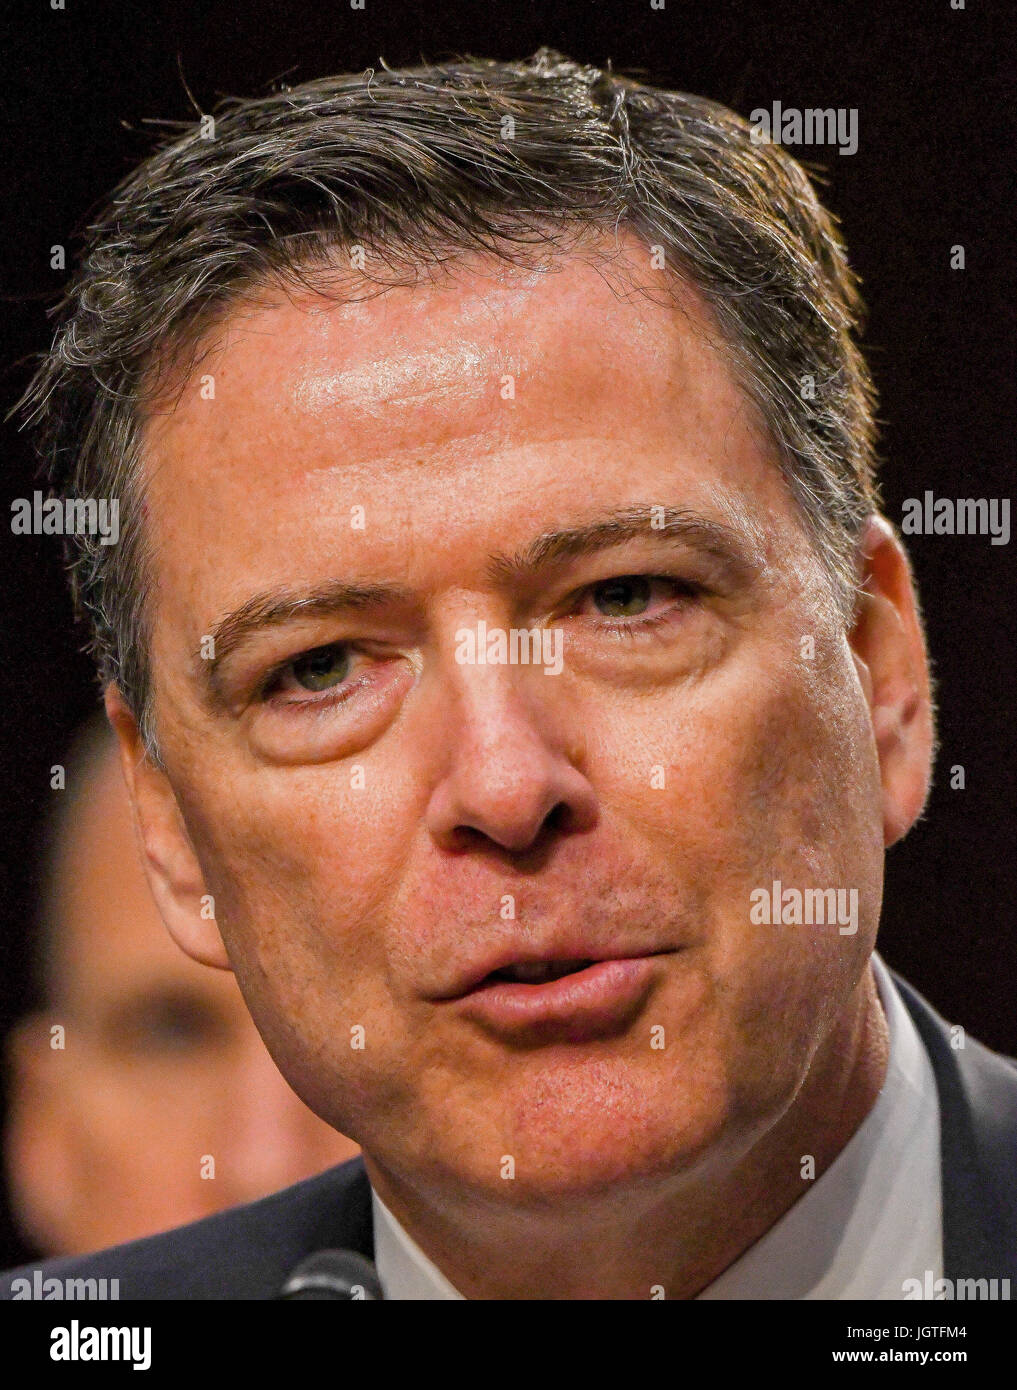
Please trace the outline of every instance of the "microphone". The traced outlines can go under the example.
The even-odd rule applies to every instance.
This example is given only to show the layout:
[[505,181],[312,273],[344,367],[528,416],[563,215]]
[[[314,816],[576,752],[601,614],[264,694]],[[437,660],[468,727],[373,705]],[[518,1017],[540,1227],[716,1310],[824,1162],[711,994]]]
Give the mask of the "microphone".
[[355,1251],[344,1249],[326,1249],[316,1252],[299,1263],[286,1280],[279,1295],[279,1299],[296,1300],[380,1301],[385,1297],[373,1263]]

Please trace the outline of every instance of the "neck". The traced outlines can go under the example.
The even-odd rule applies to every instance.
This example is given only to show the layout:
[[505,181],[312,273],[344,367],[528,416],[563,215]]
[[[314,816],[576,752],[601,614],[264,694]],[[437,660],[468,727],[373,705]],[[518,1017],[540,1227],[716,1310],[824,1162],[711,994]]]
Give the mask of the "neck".
[[608,1203],[589,1205],[564,1228],[560,1214],[520,1212],[484,1202],[428,1201],[365,1152],[365,1164],[373,1186],[394,1216],[461,1294],[470,1299],[646,1299],[657,1286],[671,1299],[693,1299],[758,1240],[815,1184],[801,1176],[802,1155],[814,1157],[816,1180],[832,1164],[872,1108],[885,1077],[888,1058],[888,1031],[870,966],[866,971],[837,1023],[822,1044],[795,1099],[775,1125],[739,1159],[722,1171],[699,1175],[665,1191],[616,1194]]

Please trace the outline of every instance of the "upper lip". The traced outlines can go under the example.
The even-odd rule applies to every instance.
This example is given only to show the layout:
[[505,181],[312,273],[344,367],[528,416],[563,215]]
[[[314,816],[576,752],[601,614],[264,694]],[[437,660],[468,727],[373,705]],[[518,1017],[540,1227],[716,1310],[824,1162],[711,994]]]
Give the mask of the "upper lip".
[[522,963],[549,963],[569,961],[586,961],[593,963],[611,960],[631,959],[668,953],[674,948],[649,947],[645,948],[618,946],[598,948],[581,943],[564,947],[539,949],[508,946],[463,971],[452,988],[435,997],[442,999],[457,998],[469,993],[494,972]]

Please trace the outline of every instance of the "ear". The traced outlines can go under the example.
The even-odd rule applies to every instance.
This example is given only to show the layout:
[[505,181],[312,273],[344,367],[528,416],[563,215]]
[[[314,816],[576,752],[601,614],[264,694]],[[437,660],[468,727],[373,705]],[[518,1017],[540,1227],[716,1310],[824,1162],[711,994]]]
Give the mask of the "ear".
[[105,692],[106,712],[117,736],[123,772],[133,809],[136,831],[148,880],[156,905],[171,935],[184,952],[197,961],[221,969],[232,969],[213,914],[212,901],[174,792],[166,774],[147,753],[137,723],[116,686],[110,685]]
[[4,1156],[11,1202],[18,1228],[35,1247],[46,1255],[66,1253],[75,1211],[73,1167],[68,1136],[68,1119],[65,1101],[68,1083],[66,1053],[54,1053],[50,1044],[50,1020],[38,1013],[22,1019],[9,1033],[5,1046],[10,1082],[9,1112],[4,1137]]
[[850,643],[869,706],[880,766],[883,795],[884,840],[887,847],[903,837],[921,815],[929,791],[934,740],[931,686],[925,642],[908,558],[890,523],[880,515],[871,517],[861,543],[863,592],[858,603]]

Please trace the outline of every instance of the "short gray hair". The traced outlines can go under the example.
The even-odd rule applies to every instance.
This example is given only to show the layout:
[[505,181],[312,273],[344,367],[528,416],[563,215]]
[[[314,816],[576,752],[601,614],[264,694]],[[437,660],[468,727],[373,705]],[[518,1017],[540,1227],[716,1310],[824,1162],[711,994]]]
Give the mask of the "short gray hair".
[[515,261],[574,250],[591,230],[632,229],[672,272],[697,287],[712,310],[732,372],[760,414],[846,619],[857,593],[857,539],[876,506],[874,390],[856,338],[864,308],[835,221],[820,205],[805,170],[777,144],[758,143],[745,120],[713,101],[661,89],[542,50],[524,63],[461,59],[438,65],[325,78],[253,100],[229,99],[216,110],[214,128],[183,127],[120,185],[90,232],[81,265],[58,307],[56,336],[19,405],[32,427],[55,494],[120,499],[120,545],[104,546],[96,536],[74,536],[69,565],[76,608],[91,623],[91,648],[103,683],[116,682],[154,751],[146,610],[149,556],[141,523],[140,446],[144,409],[168,365],[193,359],[203,335],[244,294],[277,277],[306,279],[340,250],[368,248],[371,280],[384,286],[473,250]]

